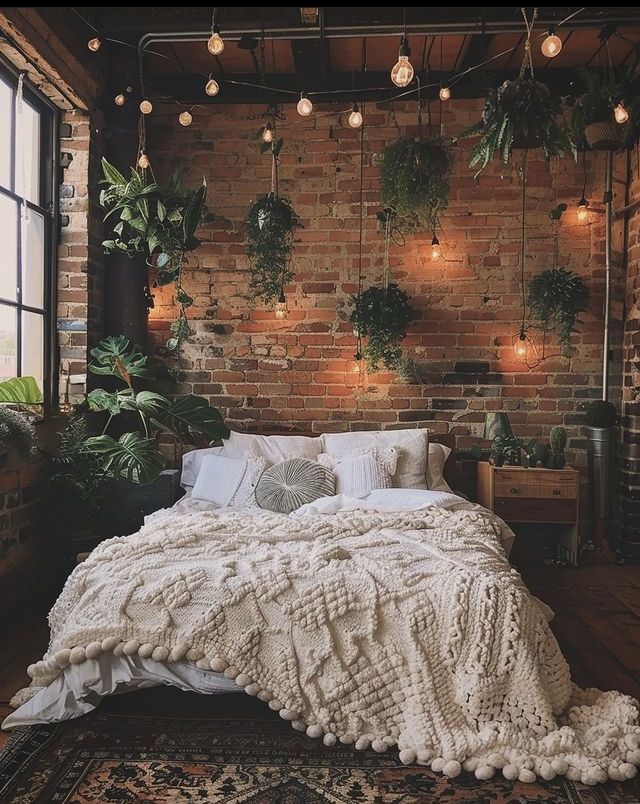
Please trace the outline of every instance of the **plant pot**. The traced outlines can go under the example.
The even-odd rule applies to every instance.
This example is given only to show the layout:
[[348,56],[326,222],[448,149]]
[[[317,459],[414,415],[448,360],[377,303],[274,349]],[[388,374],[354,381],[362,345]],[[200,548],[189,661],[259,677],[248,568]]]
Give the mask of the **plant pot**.
[[564,454],[552,454],[549,460],[548,464],[548,468],[553,469],[560,470],[565,467],[566,461]]
[[584,133],[585,138],[590,148],[594,150],[618,150],[624,147],[626,136],[626,126],[617,123],[613,121],[604,121],[589,124],[585,126]]
[[589,484],[589,491],[593,520],[606,519],[610,516],[611,500],[611,485],[613,470],[613,457],[615,453],[616,439],[616,427],[592,427],[586,426],[585,430],[587,437],[587,449]]

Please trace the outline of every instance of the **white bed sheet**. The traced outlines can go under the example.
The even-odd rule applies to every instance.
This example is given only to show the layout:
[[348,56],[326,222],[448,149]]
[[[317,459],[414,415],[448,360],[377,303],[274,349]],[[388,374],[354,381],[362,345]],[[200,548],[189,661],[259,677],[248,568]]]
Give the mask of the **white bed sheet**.
[[[241,691],[236,685],[222,674],[199,670],[191,663],[181,662],[166,664],[134,656],[114,657],[110,651],[98,659],[67,666],[51,685],[45,688],[7,717],[2,724],[3,729],[39,723],[47,723],[71,719],[87,713],[96,707],[104,696],[157,685],[172,685],[184,690],[207,694]],[[434,506],[456,511],[465,510],[481,511],[491,517],[500,528],[505,552],[509,554],[515,538],[510,528],[491,512],[454,494],[418,489],[401,489],[393,488],[373,491],[361,499],[338,495],[321,498],[298,509],[290,515],[300,517],[312,514],[333,514],[341,511],[366,510],[385,512],[409,511]],[[207,502],[193,499],[187,494],[170,509],[162,509],[145,518],[145,523],[164,517],[179,514],[224,511]],[[244,512],[259,516],[263,511],[259,508],[251,509],[243,508]],[[549,618],[553,615],[545,605]]]

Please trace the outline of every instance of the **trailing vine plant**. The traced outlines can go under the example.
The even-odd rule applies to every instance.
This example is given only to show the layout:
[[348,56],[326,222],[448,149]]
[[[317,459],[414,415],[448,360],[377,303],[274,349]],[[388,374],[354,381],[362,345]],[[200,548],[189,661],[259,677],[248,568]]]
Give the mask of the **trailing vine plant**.
[[358,295],[352,296],[351,301],[354,307],[350,318],[358,337],[367,339],[362,355],[367,362],[368,371],[377,372],[382,365],[389,370],[394,370],[400,365],[403,353],[400,343],[406,336],[406,330],[413,313],[408,294],[394,282],[377,286],[372,286]]
[[531,316],[538,320],[544,334],[551,332],[557,336],[563,357],[570,357],[574,351],[570,341],[571,335],[578,331],[577,327],[581,322],[577,316],[588,309],[590,293],[582,278],[572,271],[562,268],[552,268],[533,277],[529,284],[528,302]]

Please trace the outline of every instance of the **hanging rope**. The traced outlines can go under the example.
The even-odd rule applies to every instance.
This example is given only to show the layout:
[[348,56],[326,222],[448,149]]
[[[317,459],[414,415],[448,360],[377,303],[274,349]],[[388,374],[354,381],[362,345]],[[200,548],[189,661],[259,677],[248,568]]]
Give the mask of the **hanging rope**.
[[534,72],[531,51],[531,37],[534,25],[537,18],[538,8],[534,8],[531,20],[530,22],[528,18],[526,9],[522,6],[521,10],[526,28],[526,38],[524,46],[524,56],[519,75],[520,80],[524,77],[525,72],[528,67],[532,79],[534,76]]

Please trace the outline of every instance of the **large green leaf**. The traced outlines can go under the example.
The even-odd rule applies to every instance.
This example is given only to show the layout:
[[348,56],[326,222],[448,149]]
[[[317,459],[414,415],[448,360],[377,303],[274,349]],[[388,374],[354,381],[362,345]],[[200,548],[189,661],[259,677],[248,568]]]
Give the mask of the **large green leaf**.
[[203,183],[191,197],[184,213],[183,224],[183,232],[185,244],[194,235],[201,219],[203,206],[206,198],[207,190],[206,180],[203,177]]
[[140,391],[135,398],[135,407],[144,414],[152,419],[162,415],[170,408],[171,404],[168,399],[161,395],[151,391]]
[[0,382],[0,403],[21,404],[42,404],[43,400],[42,394],[35,379],[29,375],[22,377],[16,377]]
[[186,441],[193,442],[195,437],[200,434],[205,435],[210,441],[222,438],[228,437],[229,431],[224,422],[222,415],[217,409],[210,406],[204,398],[191,394],[176,398],[163,412],[153,415],[154,421]]
[[126,180],[120,171],[103,157],[102,160],[102,166],[104,177],[104,183],[115,185],[122,185],[126,184]]
[[135,407],[134,402],[134,392],[129,388],[115,392],[109,392],[103,389],[96,389],[90,392],[87,396],[87,401],[90,409],[97,412],[106,411],[112,415],[117,415],[124,409],[131,409]]
[[100,342],[97,347],[91,350],[91,354],[95,362],[89,363],[89,369],[93,374],[114,376],[121,379],[129,385],[131,384],[131,377],[153,378],[157,372],[149,364],[149,360],[127,337],[122,336],[110,336]]
[[85,449],[90,453],[101,456],[104,462],[104,468],[108,475],[118,478],[125,478],[134,483],[149,483],[153,481],[166,464],[166,459],[160,452],[158,444],[155,439],[145,437],[138,433],[126,433],[116,440],[110,436],[104,435],[90,438],[85,441]]

